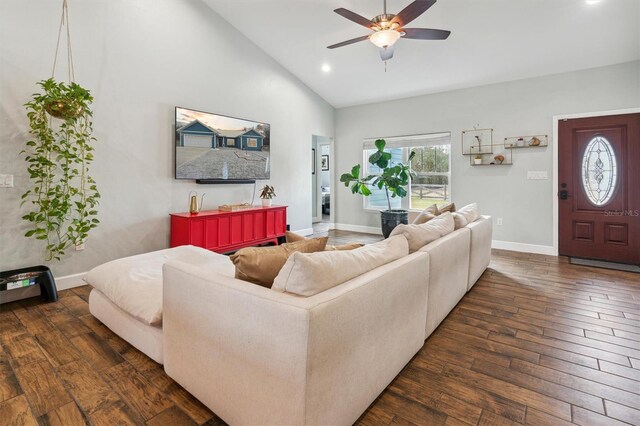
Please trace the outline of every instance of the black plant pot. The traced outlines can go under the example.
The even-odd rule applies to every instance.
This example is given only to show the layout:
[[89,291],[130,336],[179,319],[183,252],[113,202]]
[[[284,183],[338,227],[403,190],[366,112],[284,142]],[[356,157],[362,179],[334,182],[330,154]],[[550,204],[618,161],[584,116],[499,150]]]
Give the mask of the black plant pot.
[[386,210],[381,212],[381,223],[382,231],[384,238],[388,238],[390,234],[395,227],[400,224],[408,224],[408,210]]

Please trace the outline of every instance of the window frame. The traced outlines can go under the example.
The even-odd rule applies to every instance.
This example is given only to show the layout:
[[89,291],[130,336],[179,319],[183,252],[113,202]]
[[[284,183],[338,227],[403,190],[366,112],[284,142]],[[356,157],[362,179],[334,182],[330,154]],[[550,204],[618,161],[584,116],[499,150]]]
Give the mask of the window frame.
[[[362,150],[363,163],[363,175],[378,175],[370,171],[370,165],[368,161],[369,153],[367,152],[376,148],[366,146],[377,139],[384,139],[388,142],[396,143],[404,140],[408,141],[412,140],[429,139],[438,139],[447,138],[448,142],[438,143],[426,143],[418,146],[422,147],[449,145],[448,172],[428,172],[428,175],[439,176],[448,176],[448,198],[446,201],[450,202],[452,198],[451,184],[452,166],[452,153],[451,132],[441,132],[437,133],[421,134],[401,136],[365,139]],[[400,209],[417,212],[422,211],[422,208],[411,208],[411,190],[412,178],[410,178],[407,190],[409,192],[408,196],[400,199]],[[377,213],[388,208],[386,206],[378,208],[369,205],[370,196],[362,196],[363,208],[366,212]],[[402,147],[394,146],[388,147],[388,145],[385,149],[403,148],[402,162],[406,164],[412,148],[417,146],[410,146]]]

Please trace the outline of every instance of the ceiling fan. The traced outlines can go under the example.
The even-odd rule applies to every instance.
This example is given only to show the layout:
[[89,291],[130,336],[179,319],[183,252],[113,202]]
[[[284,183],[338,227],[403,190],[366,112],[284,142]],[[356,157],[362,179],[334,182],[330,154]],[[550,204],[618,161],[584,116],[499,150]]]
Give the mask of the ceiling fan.
[[358,14],[343,8],[338,8],[333,11],[351,21],[370,29],[374,33],[328,46],[329,49],[341,47],[362,41],[369,40],[380,49],[381,59],[385,62],[393,57],[395,43],[401,38],[421,40],[442,40],[447,39],[451,32],[446,30],[418,28],[405,28],[405,26],[425,12],[436,3],[436,0],[415,0],[396,15],[387,13],[386,0],[384,0],[383,13],[370,20]]

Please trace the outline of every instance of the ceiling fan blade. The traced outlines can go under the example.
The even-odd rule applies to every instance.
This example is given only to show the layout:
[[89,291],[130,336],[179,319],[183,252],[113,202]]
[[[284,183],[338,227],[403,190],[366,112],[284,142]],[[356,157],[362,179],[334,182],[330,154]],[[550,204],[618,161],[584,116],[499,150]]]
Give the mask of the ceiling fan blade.
[[377,27],[374,22],[362,16],[344,8],[338,8],[333,11],[338,14],[351,21],[363,26],[371,29]]
[[380,56],[382,61],[386,61],[392,58],[393,56],[394,51],[394,47],[393,45],[385,47],[379,48],[380,52]]
[[360,37],[341,42],[327,47],[328,49],[332,49],[336,48],[341,47],[355,43],[369,39],[369,35],[365,35]]
[[392,19],[392,23],[398,23],[401,28],[406,25],[418,17],[425,12],[432,6],[436,3],[436,0],[415,0],[400,12]]
[[405,28],[400,30],[406,34],[402,37],[407,39],[430,40],[443,40],[448,38],[451,32],[447,30],[432,29],[416,28]]

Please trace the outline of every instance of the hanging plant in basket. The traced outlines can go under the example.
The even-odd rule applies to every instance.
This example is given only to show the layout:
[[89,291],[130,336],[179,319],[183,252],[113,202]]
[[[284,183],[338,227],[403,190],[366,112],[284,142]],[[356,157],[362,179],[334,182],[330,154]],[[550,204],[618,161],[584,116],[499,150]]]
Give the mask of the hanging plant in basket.
[[32,226],[24,236],[46,241],[46,260],[60,260],[68,248],[85,242],[91,229],[99,224],[96,207],[100,196],[95,181],[89,174],[89,166],[93,159],[93,144],[96,140],[92,135],[92,112],[90,108],[93,98],[88,90],[73,82],[73,69],[68,24],[67,0],[63,4],[63,11],[58,40],[59,45],[63,24],[67,23],[69,74],[69,83],[59,82],[52,78],[38,82],[43,92],[32,95],[31,101],[25,104],[31,135],[24,150],[31,186],[22,196],[22,204],[30,206],[30,211],[21,217]]

